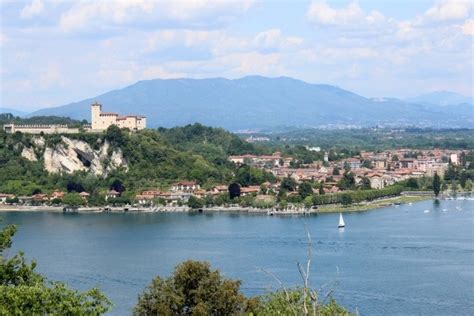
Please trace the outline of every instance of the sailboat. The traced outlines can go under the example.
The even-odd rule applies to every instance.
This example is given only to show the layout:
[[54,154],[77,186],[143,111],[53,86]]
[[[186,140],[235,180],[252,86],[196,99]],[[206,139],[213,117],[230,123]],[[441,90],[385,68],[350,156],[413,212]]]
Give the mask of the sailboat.
[[345,226],[345,224],[343,218],[342,213],[340,213],[339,224],[338,223],[338,228],[344,228]]

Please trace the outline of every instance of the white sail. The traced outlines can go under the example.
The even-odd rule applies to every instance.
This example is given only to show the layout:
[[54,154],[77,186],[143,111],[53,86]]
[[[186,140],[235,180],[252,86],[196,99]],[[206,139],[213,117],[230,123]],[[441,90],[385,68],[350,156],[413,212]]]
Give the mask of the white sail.
[[345,227],[345,225],[342,214],[341,212],[340,215],[338,227],[340,228]]

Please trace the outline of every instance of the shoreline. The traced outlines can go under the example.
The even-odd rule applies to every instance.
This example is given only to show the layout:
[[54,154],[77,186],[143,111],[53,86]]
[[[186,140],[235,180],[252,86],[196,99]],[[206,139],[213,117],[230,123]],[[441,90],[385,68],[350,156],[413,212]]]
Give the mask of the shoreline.
[[[227,207],[204,207],[200,209],[191,209],[188,207],[131,207],[127,208],[121,207],[108,207],[106,211],[104,207],[86,207],[80,208],[76,211],[70,213],[192,213],[196,212],[209,213],[234,212],[237,213],[262,214],[279,215],[309,215],[327,213],[337,213],[360,212],[397,205],[420,202],[433,199],[432,195],[403,195],[401,196],[387,198],[345,206],[338,204],[321,205],[316,209],[304,210],[296,210],[276,211],[273,209],[261,209],[250,207],[231,206]],[[0,212],[48,212],[63,213],[63,207],[53,206],[33,206],[11,205],[0,205]]]

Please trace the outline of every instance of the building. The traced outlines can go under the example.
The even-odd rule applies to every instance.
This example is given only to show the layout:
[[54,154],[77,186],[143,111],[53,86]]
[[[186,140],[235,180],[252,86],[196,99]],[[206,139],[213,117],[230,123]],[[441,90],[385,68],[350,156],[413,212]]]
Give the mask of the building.
[[91,113],[92,131],[99,131],[106,130],[109,126],[114,125],[118,126],[120,128],[127,128],[133,131],[141,130],[146,128],[146,118],[143,116],[132,115],[120,116],[119,114],[111,112],[102,112],[102,105],[96,102],[91,105]]
[[195,181],[181,181],[173,184],[172,183],[171,190],[173,192],[184,192],[191,193],[195,191],[196,190],[200,189],[200,185]]
[[114,190],[111,190],[107,192],[105,196],[105,200],[108,201],[110,199],[114,199],[120,197],[120,193]]
[[347,164],[352,170],[361,168],[361,164],[360,159],[356,158],[349,158],[344,161],[345,165],[347,162]]
[[118,126],[120,128],[127,128],[132,131],[137,131],[146,128],[146,117],[142,116],[132,115],[120,116],[119,114],[110,112],[102,112],[102,105],[96,102],[91,105],[91,125],[84,125],[80,128],[72,128],[67,125],[52,124],[38,125],[20,125],[13,123],[4,125],[3,128],[7,133],[21,132],[27,134],[76,134],[82,131],[89,132],[100,132],[106,130],[109,126],[114,125]]
[[[70,128],[66,125],[60,125],[56,124],[48,125],[25,125],[12,123],[10,124],[5,124],[3,127],[4,131],[8,133],[14,134],[15,132],[19,132],[27,134],[55,134],[59,133],[64,134],[72,134],[80,132],[79,128]],[[84,129],[87,130],[90,126],[85,126]]]
[[9,199],[11,199],[15,197],[13,194],[8,194],[0,193],[0,202],[3,203],[7,203],[5,202]]

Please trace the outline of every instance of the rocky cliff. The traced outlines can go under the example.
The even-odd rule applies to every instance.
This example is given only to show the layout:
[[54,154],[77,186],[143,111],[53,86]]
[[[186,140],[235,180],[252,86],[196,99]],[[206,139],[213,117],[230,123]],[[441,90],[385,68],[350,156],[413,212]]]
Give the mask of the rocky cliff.
[[113,170],[120,168],[128,169],[128,164],[124,157],[121,149],[112,149],[107,141],[102,142],[98,149],[93,149],[90,144],[84,141],[71,139],[62,135],[60,143],[50,146],[46,145],[44,139],[40,137],[34,139],[33,144],[29,147],[24,147],[21,153],[22,157],[32,161],[42,160],[45,168],[49,173],[54,174],[65,173],[70,174],[77,171],[83,171],[90,172],[97,176],[105,176]]

